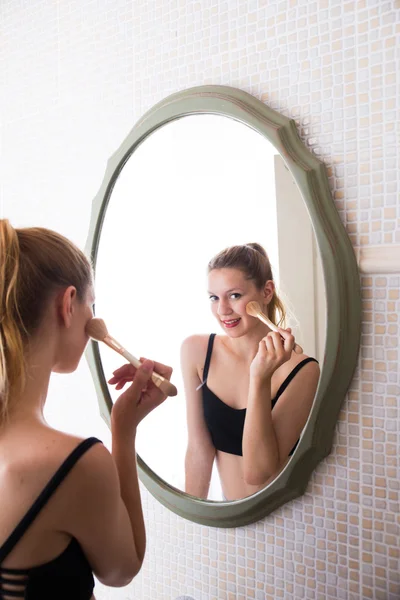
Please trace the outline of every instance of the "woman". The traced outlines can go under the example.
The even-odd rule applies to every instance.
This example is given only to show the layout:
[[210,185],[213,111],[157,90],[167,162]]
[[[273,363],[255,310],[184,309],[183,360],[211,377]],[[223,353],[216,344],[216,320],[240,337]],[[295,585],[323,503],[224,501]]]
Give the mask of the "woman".
[[171,368],[145,360],[140,370],[126,364],[115,371],[110,383],[121,389],[128,381],[133,383],[115,402],[111,416],[112,454],[95,437],[85,440],[53,429],[44,421],[43,412],[51,372],[70,373],[76,369],[88,341],[85,327],[93,316],[92,307],[94,300],[91,265],[82,252],[60,234],[41,228],[14,229],[7,220],[0,220],[0,551],[0,599],[28,598],[34,600],[93,600],[94,574],[104,584],[117,587],[127,585],[141,568],[145,552],[145,531],[138,482],[135,454],[135,434],[138,423],[165,398],[152,383],[150,377],[154,366],[165,377],[170,378]]
[[185,489],[187,493],[203,498],[207,498],[214,458],[217,466],[225,499],[234,500],[248,496],[263,488],[283,467],[294,450],[309,414],[319,379],[319,367],[316,360],[293,352],[294,338],[290,329],[279,328],[279,333],[273,332],[259,320],[246,314],[246,304],[256,300],[276,326],[284,320],[285,314],[283,306],[276,293],[270,264],[265,250],[257,243],[227,248],[212,259],[208,266],[208,282],[212,311],[225,335],[193,335],[182,343],[181,359],[187,404],[188,442],[185,464],[186,480]]

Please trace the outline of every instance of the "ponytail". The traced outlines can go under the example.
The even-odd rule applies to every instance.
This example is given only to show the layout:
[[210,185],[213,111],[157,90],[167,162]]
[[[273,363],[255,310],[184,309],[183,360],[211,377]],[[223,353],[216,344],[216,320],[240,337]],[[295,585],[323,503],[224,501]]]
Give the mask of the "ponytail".
[[0,220],[0,425],[7,417],[10,393],[18,392],[24,384],[25,380],[24,348],[21,332],[24,328],[20,317],[18,305],[18,277],[20,257],[20,251],[17,233],[7,220]]
[[286,328],[286,311],[284,306],[281,300],[277,294],[275,290],[272,298],[268,305],[267,311],[268,317],[274,324],[282,328]]

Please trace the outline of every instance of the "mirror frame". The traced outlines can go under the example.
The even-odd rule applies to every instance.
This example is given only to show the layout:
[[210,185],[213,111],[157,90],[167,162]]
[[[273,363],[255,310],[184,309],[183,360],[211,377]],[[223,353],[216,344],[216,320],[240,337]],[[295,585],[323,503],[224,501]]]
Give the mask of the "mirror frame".
[[[339,412],[356,367],[360,341],[361,319],[361,300],[359,276],[355,254],[332,198],[325,165],[307,149],[299,136],[295,121],[276,112],[251,95],[238,89],[219,85],[208,85],[191,88],[172,95],[159,102],[139,120],[114,154],[109,159],[100,189],[93,201],[91,219],[86,248],[95,269],[102,226],[115,182],[125,164],[137,147],[156,129],[174,120],[189,115],[210,113],[235,119],[254,129],[269,140],[279,152],[298,185],[310,216],[320,253],[325,282],[327,315],[325,353],[320,379],[312,408],[298,445],[291,459],[277,477],[262,490],[252,496],[231,502],[218,502],[196,498],[177,489],[162,479],[137,455],[140,479],[154,497],[172,511],[184,518],[201,524],[219,527],[237,527],[258,521],[282,505],[304,493],[311,475],[318,463],[330,453]],[[92,341],[85,352],[93,376],[102,418],[110,426],[112,402],[101,363],[98,343]]]

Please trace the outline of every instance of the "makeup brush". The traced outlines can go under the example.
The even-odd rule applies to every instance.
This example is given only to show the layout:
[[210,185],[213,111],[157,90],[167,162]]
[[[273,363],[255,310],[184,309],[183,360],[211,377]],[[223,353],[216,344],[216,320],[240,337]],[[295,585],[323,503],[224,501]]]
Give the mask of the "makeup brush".
[[[130,362],[134,367],[139,368],[142,363],[130,353],[109,334],[106,326],[103,320],[99,318],[94,318],[86,325],[86,333],[93,339],[104,343],[112,349],[117,352]],[[177,396],[177,388],[166,379],[154,371],[151,377],[155,385],[167,396]]]
[[[246,312],[250,315],[258,318],[269,327],[272,331],[279,333],[278,327],[273,323],[270,320],[262,311],[259,303],[255,301],[250,301],[246,306]],[[298,354],[302,354],[303,350],[299,344],[295,343],[294,347],[294,351]]]

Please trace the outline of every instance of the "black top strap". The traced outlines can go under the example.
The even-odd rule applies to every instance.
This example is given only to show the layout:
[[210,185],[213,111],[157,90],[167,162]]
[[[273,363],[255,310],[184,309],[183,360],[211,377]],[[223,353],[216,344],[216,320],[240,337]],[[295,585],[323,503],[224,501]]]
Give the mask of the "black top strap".
[[0,564],[11,551],[29,527],[61,483],[82,455],[91,447],[97,443],[102,442],[93,436],[81,442],[71,453],[65,460],[40,494],[34,503],[6,541],[0,549]]
[[278,391],[275,397],[275,401],[280,397],[294,377],[301,369],[306,364],[310,362],[318,362],[315,358],[309,357],[297,364],[282,383],[278,390]]
[[216,335],[217,334],[213,333],[211,334],[210,334],[207,351],[206,358],[204,366],[203,375],[203,383],[205,383],[207,379],[211,358],[214,340]]

